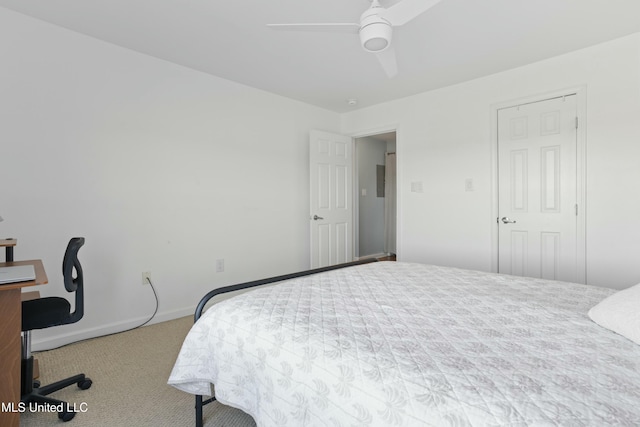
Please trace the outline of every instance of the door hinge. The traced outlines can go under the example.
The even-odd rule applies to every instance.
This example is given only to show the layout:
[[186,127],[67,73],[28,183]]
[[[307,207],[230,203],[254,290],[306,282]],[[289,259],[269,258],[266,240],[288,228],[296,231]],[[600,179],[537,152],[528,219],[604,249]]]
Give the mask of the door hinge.
[[575,117],[575,128],[578,129],[578,117]]
[[578,204],[575,204],[575,215],[578,216]]

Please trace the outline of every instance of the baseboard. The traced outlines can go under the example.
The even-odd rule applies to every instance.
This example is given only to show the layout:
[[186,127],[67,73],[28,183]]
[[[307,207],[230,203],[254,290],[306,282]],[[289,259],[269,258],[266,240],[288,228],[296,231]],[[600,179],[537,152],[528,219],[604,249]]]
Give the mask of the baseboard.
[[[126,331],[138,327],[146,321],[149,317],[142,317],[113,323],[97,327],[80,330],[69,333],[44,337],[37,337],[36,330],[32,335],[32,352],[49,350],[72,343],[84,340],[112,334]],[[175,319],[182,317],[193,315],[195,311],[195,306],[161,313],[157,313],[152,320],[148,322],[145,326]],[[51,332],[50,328],[47,334]]]
[[388,256],[390,254],[382,253],[377,253],[379,254],[363,255],[365,256],[356,257],[355,260],[369,259],[372,258],[379,258]]

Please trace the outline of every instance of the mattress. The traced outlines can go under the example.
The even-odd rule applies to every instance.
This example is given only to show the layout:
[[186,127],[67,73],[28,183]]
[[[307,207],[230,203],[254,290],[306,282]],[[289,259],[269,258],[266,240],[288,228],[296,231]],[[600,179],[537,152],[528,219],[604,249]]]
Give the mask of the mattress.
[[380,262],[308,276],[257,289],[215,304],[194,324],[181,349],[168,383],[188,393],[211,395],[213,383],[218,401],[249,413],[259,426],[564,426],[640,425],[640,346],[595,324],[586,316],[589,309],[614,291],[605,288],[402,262]]

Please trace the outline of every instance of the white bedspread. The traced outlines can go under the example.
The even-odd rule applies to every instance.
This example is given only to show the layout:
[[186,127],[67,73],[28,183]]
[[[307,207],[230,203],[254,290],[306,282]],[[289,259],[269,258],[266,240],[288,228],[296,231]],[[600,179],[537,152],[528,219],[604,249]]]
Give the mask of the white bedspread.
[[572,426],[640,426],[640,346],[593,323],[587,316],[588,309],[614,291],[603,288],[400,262],[381,262],[300,278],[274,286],[260,288],[216,304],[203,315],[187,336],[168,383],[189,393],[211,395],[211,383],[215,384],[215,395],[220,402],[245,410],[261,426]]

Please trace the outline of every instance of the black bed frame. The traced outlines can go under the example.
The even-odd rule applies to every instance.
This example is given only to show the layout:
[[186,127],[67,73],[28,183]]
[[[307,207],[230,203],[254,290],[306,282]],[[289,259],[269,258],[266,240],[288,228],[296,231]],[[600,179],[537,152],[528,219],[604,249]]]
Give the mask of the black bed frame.
[[[348,267],[375,262],[378,260],[374,258],[366,259],[309,270],[258,280],[228,286],[215,289],[206,294],[199,302],[195,311],[194,322],[200,318],[207,303],[214,297],[221,294],[250,288],[276,282],[305,276]],[[203,406],[208,404],[216,400],[215,395],[204,401],[203,395],[196,395],[195,400],[196,427],[203,427]]]

